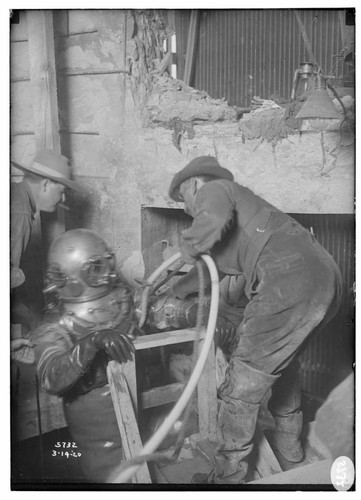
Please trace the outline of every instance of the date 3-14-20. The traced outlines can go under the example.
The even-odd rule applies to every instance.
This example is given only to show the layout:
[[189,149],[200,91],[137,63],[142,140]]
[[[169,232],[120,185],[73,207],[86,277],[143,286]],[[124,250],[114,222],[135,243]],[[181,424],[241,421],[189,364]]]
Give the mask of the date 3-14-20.
[[72,457],[77,458],[81,456],[80,452],[73,450],[77,448],[77,446],[75,442],[56,442],[55,446],[53,447],[58,449],[53,449],[51,453],[51,456],[55,457],[56,456],[60,456],[68,458]]

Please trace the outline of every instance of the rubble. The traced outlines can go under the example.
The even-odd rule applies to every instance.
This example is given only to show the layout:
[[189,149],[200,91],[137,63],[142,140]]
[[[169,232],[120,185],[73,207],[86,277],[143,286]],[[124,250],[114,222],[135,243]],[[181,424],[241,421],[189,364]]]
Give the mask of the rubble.
[[214,122],[237,119],[238,112],[236,107],[229,106],[227,101],[223,99],[214,99],[209,96],[207,92],[197,90],[187,85],[180,80],[174,79],[165,75],[159,76],[153,76],[153,89],[148,96],[145,108],[145,115],[148,126],[155,125],[166,125],[173,120],[191,123]]

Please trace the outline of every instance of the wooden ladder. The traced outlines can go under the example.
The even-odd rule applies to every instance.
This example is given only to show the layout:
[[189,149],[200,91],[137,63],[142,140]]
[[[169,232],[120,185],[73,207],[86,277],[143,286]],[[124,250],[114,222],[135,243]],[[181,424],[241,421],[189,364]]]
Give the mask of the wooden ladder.
[[[137,357],[135,352],[134,360],[121,364],[111,361],[107,369],[109,383],[115,411],[123,445],[124,460],[130,460],[139,454],[142,447],[137,421],[138,409],[146,409],[177,401],[182,393],[185,386],[183,383],[174,383],[158,387],[139,393],[137,389],[136,368]],[[199,419],[199,434],[191,436],[196,439],[208,439],[214,442],[216,433],[217,407],[216,372],[216,359],[213,341],[206,362],[197,386],[198,411]],[[196,329],[183,329],[142,336],[138,337],[134,342],[136,352],[141,350],[183,343],[195,340],[197,336]],[[147,464],[143,464],[132,478],[132,483],[150,483],[151,480]],[[200,334],[199,348],[201,349],[204,342],[206,330],[202,330]]]

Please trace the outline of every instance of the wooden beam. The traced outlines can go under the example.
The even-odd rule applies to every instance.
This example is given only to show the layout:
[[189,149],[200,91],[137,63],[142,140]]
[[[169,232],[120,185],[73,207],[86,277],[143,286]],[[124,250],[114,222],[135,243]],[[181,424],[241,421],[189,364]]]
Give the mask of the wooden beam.
[[33,109],[36,145],[37,149],[52,149],[60,153],[60,140],[58,111],[57,88],[54,44],[53,17],[52,10],[27,10],[27,16],[29,43],[30,76],[33,95]]
[[138,400],[137,389],[136,366],[136,361],[134,357],[133,361],[128,361],[122,364],[123,373],[126,378],[129,391],[134,411],[137,418],[138,412]]
[[[137,456],[142,448],[142,444],[136,419],[126,379],[123,370],[122,365],[114,361],[109,361],[107,368],[107,373],[112,399],[121,437],[125,460],[131,460]],[[145,462],[134,475],[132,479],[132,483],[151,483],[151,480],[147,464]]]
[[[197,333],[195,329],[181,329],[183,330],[168,331],[155,334],[140,336],[136,338],[133,342],[136,350],[140,350],[163,346],[176,344],[195,340],[197,337]],[[200,339],[204,338],[207,330],[202,330],[200,333]]]
[[192,77],[192,73],[194,65],[195,54],[196,42],[198,32],[199,14],[199,10],[192,10],[191,15],[190,24],[188,34],[187,48],[185,64],[183,80],[187,85],[191,85]]
[[[211,440],[215,439],[216,435],[217,419],[217,399],[216,376],[216,358],[215,354],[214,343],[212,342],[206,362],[198,383],[198,401],[199,423],[199,431],[202,436]],[[204,342],[202,339],[199,343],[199,350],[201,350]]]
[[142,392],[140,396],[140,407],[143,409],[149,408],[162,405],[173,402],[178,400],[184,390],[185,384],[181,383],[175,383],[153,388]]
[[[60,139],[56,73],[54,42],[53,17],[52,10],[26,10],[27,15],[30,74],[30,82],[32,89],[32,99],[35,141],[37,150],[46,149],[50,149],[61,153]],[[48,239],[50,240],[65,231],[65,214],[63,209],[57,208],[57,220],[50,223],[50,234]]]

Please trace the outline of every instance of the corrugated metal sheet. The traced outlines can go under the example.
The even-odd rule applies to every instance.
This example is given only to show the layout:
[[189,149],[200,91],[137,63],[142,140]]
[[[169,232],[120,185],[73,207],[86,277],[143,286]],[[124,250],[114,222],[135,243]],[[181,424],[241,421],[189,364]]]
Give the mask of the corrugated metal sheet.
[[353,285],[355,278],[355,225],[354,216],[349,214],[335,215],[323,214],[319,215],[309,214],[290,214],[305,227],[311,228],[320,244],[333,256],[341,271],[344,289],[342,305],[337,315],[309,344],[301,357],[301,368],[302,386],[304,390],[321,397],[325,397],[350,371],[354,360],[354,326]]
[[[205,90],[214,98],[226,98],[230,105],[247,106],[255,95],[268,99],[276,96],[288,100],[291,94],[293,75],[300,63],[310,60],[293,9],[217,10],[199,10],[200,18],[194,69],[191,85],[200,90]],[[341,76],[343,72],[343,63],[338,57],[342,48],[342,41],[339,17],[344,15],[344,10],[323,9],[313,10],[305,9],[298,11],[302,20],[316,60],[326,74]],[[176,14],[177,58],[177,73],[179,79],[183,77],[190,16],[190,10],[178,10]]]

